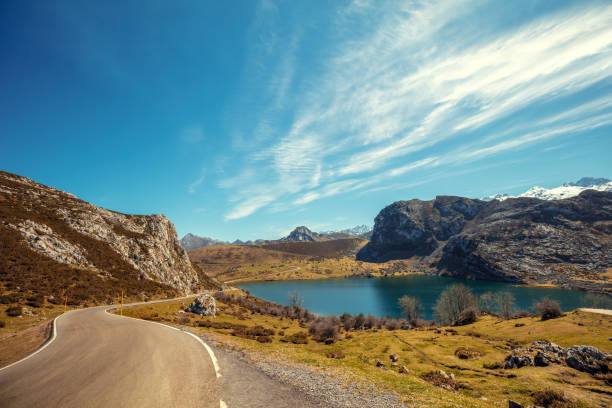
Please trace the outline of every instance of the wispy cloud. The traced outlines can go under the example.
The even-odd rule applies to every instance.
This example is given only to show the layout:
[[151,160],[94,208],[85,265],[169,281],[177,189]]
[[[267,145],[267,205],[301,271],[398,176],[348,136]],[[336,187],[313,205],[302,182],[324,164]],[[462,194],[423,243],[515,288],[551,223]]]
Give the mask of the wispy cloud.
[[[221,185],[233,191],[233,206],[226,215],[226,220],[242,218],[271,205],[281,208],[304,205],[323,198],[354,191],[374,191],[389,185],[407,185],[405,181],[391,181],[413,172],[463,165],[565,135],[575,134],[611,124],[612,102],[608,95],[579,103],[566,99],[612,78],[612,6],[600,3],[573,6],[500,28],[492,12],[478,9],[493,5],[480,2],[467,3],[448,0],[436,2],[409,1],[401,5],[382,7],[363,1],[353,3],[337,12],[334,40],[323,54],[318,75],[312,76],[300,71],[297,61],[304,27],[299,27],[289,44],[275,59],[281,62],[271,71],[277,73],[267,86],[273,96],[256,121],[255,130],[275,137],[254,137],[254,152],[244,156],[243,166],[259,176],[232,182],[230,177]],[[265,52],[278,53],[278,36],[271,36]],[[295,77],[307,77],[308,87],[295,87]],[[356,17],[369,31],[357,31],[351,28]],[[291,120],[286,124],[276,118],[280,111]],[[524,120],[512,120],[526,111],[530,115]]]
[[204,183],[205,179],[205,172],[206,171],[202,170],[199,176],[188,185],[187,192],[190,194],[195,194],[200,186]]

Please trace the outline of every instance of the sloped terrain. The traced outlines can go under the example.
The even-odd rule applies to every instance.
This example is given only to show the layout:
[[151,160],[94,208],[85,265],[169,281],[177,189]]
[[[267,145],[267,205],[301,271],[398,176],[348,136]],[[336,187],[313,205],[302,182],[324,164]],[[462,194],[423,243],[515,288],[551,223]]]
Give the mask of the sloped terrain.
[[162,215],[142,216],[122,214],[94,206],[67,193],[42,185],[23,177],[0,171],[0,284],[11,299],[48,296],[53,302],[67,294],[69,303],[107,302],[117,298],[122,289],[128,297],[166,296],[192,292],[202,286],[211,286],[211,281],[201,282],[203,274],[193,268],[186,253],[180,246],[172,223]]

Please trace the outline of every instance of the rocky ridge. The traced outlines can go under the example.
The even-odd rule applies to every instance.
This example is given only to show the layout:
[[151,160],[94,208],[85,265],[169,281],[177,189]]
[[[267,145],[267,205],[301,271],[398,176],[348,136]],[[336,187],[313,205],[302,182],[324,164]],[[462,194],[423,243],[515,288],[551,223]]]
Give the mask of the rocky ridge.
[[575,197],[561,200],[542,200],[531,198],[514,198],[501,201],[485,201],[459,197],[439,196],[429,201],[415,200],[395,202],[378,213],[371,240],[358,254],[358,259],[377,262],[395,259],[418,259],[420,267],[433,273],[475,279],[497,280],[521,283],[550,283],[609,292],[612,288],[607,275],[612,265],[612,193],[588,190]]
[[[116,279],[118,275],[131,275],[130,279],[150,281],[183,293],[190,293],[201,284],[200,273],[194,269],[184,249],[180,245],[173,225],[164,215],[133,215],[123,214],[95,206],[60,190],[45,186],[24,177],[0,171],[0,231],[4,237],[9,233],[13,249],[28,259],[27,250],[31,251],[51,260],[56,263],[91,272],[101,279]],[[10,266],[12,260],[2,259]],[[11,256],[3,252],[2,257]]]

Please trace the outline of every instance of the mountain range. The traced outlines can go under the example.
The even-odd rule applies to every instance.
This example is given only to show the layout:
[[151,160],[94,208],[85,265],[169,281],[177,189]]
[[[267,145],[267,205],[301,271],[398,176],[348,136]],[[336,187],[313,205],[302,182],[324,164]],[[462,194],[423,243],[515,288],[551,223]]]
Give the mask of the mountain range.
[[341,239],[354,238],[369,239],[373,228],[366,225],[359,225],[354,227],[335,231],[335,230],[319,232],[314,232],[305,226],[298,226],[285,237],[275,240],[265,240],[261,239],[245,241],[237,240],[230,242],[218,240],[212,238],[204,237],[188,233],[180,240],[181,246],[185,249],[190,251],[199,248],[215,245],[233,244],[234,245],[265,245],[280,242],[304,242],[323,241]]

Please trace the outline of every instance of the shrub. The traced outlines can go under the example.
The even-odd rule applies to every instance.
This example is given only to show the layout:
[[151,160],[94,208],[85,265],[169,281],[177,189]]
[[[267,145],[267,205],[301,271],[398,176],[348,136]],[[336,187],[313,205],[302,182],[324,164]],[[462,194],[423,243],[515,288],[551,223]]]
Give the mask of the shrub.
[[265,328],[259,325],[250,327],[246,327],[241,325],[234,325],[231,335],[244,338],[255,340],[262,343],[268,343],[272,341],[271,336],[275,335],[275,331],[272,329]]
[[547,320],[559,317],[561,316],[561,311],[560,306],[558,302],[548,298],[544,298],[539,302],[535,304],[535,306],[537,313],[541,318],[541,320]]
[[476,304],[476,299],[471,290],[467,286],[460,284],[455,284],[450,286],[442,292],[436,303],[435,310],[436,317],[441,323],[455,325],[463,311],[469,308],[475,308]]
[[356,319],[351,315],[346,313],[340,316],[340,317],[343,327],[345,331],[349,331],[355,327],[355,323]]
[[532,394],[533,399],[536,406],[540,406],[546,408],[571,408],[579,406],[574,402],[567,398],[563,392],[548,389],[543,391],[537,391]]
[[255,337],[256,341],[260,343],[270,343],[272,342],[272,338],[269,336],[259,336]]
[[454,325],[459,326],[471,324],[477,321],[478,317],[478,310],[474,307],[469,307],[461,312],[458,317],[454,324]]
[[421,303],[417,298],[408,296],[403,296],[398,300],[398,304],[403,314],[410,324],[414,325],[420,317],[421,311]]
[[7,308],[5,312],[7,316],[14,317],[21,316],[23,313],[23,308],[20,306],[17,306],[13,307]]
[[0,298],[0,304],[6,304],[17,303],[20,299],[20,297],[18,295],[14,294],[9,294],[5,295],[1,295]]
[[307,344],[308,342],[308,334],[305,332],[298,332],[289,336],[285,336],[280,339],[283,342],[289,342],[295,344]]
[[359,330],[363,329],[365,321],[365,316],[361,313],[355,317],[355,323],[354,328],[355,330]]
[[28,306],[36,308],[40,308],[43,306],[41,302],[37,300],[28,300],[26,303]]
[[384,326],[387,330],[391,330],[391,331],[400,329],[401,327],[402,329],[402,321],[398,319],[387,319]]
[[337,317],[324,317],[317,319],[309,325],[309,332],[312,336],[314,340],[328,344],[335,342],[338,338],[338,334],[339,320]]
[[370,314],[366,316],[363,327],[367,330],[375,328],[377,325],[377,319],[372,315]]

